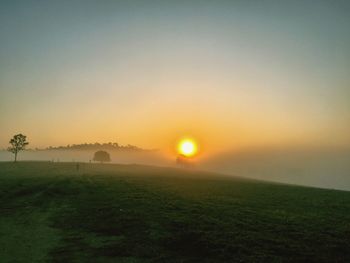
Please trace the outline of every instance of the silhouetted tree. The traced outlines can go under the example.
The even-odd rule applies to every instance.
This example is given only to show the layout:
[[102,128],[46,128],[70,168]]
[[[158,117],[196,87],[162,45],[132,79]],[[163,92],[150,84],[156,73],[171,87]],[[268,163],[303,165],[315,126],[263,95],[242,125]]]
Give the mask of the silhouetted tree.
[[192,159],[181,154],[179,155],[178,156],[176,160],[177,165],[181,166],[185,168],[190,168],[194,167],[194,164],[192,160],[190,160]]
[[22,134],[16,134],[18,135],[14,135],[12,139],[8,142],[12,145],[8,148],[8,152],[9,151],[15,154],[15,158],[14,162],[17,162],[17,155],[19,151],[24,150],[27,145],[29,144],[26,140],[26,136]]
[[102,163],[105,162],[109,162],[111,161],[109,153],[105,151],[98,151],[94,153],[93,161],[97,161]]

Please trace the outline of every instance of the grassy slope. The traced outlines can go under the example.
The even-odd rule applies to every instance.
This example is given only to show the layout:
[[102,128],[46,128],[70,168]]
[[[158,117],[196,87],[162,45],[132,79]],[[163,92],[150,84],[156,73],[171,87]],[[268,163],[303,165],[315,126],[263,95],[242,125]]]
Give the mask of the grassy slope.
[[0,254],[1,262],[205,262],[350,262],[350,192],[344,192],[258,182],[234,178],[226,178],[197,172],[163,168],[117,165],[100,165],[82,164],[78,173],[74,164],[64,163],[0,163]]

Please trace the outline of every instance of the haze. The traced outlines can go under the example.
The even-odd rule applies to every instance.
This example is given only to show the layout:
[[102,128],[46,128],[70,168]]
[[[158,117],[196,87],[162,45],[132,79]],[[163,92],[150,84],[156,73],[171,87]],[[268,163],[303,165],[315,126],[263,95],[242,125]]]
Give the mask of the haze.
[[222,170],[215,158],[224,152],[256,151],[268,153],[270,149],[313,151],[320,148],[342,153],[350,147],[350,15],[349,1],[321,1],[268,1],[12,1],[2,1],[0,11],[0,148],[6,148],[11,135],[21,132],[28,136],[31,148],[78,143],[116,141],[123,144],[130,143],[148,149],[157,148],[171,158],[174,141],[188,134],[200,142],[202,155],[212,160],[205,167]]

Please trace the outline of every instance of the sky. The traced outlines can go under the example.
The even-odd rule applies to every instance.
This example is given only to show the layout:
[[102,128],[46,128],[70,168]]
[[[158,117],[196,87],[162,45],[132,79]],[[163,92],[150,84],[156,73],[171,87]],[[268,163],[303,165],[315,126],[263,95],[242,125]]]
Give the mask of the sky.
[[200,142],[203,151],[218,151],[256,147],[324,146],[339,147],[350,147],[350,1],[344,1],[172,1],[0,1],[0,148],[6,148],[9,140],[16,132],[27,135],[31,148],[72,144],[115,141],[124,144],[133,144],[145,148],[168,149],[179,137],[190,136]]

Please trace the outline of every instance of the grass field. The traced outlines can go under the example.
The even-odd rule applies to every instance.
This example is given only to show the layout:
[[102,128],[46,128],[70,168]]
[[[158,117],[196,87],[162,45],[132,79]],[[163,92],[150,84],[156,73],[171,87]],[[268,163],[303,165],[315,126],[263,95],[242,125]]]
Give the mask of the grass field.
[[72,163],[52,163],[25,162],[21,163],[0,163],[0,262],[188,262],[350,262],[350,192],[337,191],[277,184],[221,176],[201,172],[131,165],[116,165],[80,164],[80,170]]

